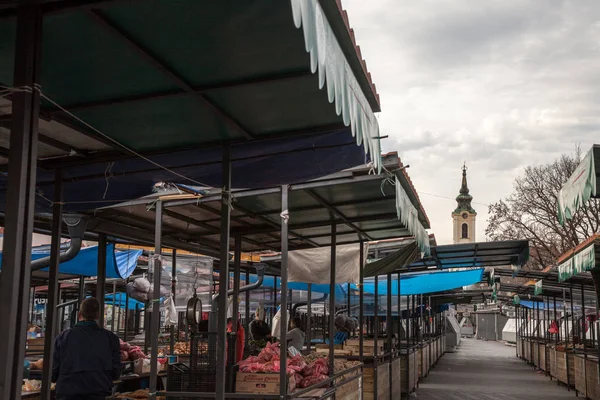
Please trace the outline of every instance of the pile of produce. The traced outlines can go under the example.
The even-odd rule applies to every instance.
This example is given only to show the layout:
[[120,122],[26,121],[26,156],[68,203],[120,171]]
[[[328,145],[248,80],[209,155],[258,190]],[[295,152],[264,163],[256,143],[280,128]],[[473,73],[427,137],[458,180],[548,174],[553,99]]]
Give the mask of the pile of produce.
[[[304,357],[300,355],[288,358],[286,364],[286,374],[295,381],[290,385],[297,387],[302,388],[309,387],[329,379],[329,360],[326,355],[317,353],[312,353]],[[239,364],[239,368],[240,372],[249,373],[278,373],[280,370],[280,349],[278,344],[267,344],[257,357],[251,356]],[[338,373],[354,367],[360,363],[353,361],[335,360],[334,364],[335,368],[334,372]],[[339,381],[346,379],[355,373],[339,378]]]
[[[42,384],[42,380],[32,380],[24,379],[23,382],[22,388],[22,392],[36,392],[41,391]],[[55,383],[51,383],[51,390],[55,390]]]
[[[148,389],[140,389],[133,392],[128,392],[117,395],[115,398],[120,399],[148,399],[150,398],[149,391]],[[161,400],[165,400],[165,397],[161,396],[157,396],[156,399]]]
[[139,359],[143,359],[147,357],[143,352],[139,346],[133,346],[126,342],[120,340],[120,345],[121,361],[135,361]]
[[182,355],[186,355],[190,354],[190,349],[189,342],[176,342],[174,345],[174,354]]

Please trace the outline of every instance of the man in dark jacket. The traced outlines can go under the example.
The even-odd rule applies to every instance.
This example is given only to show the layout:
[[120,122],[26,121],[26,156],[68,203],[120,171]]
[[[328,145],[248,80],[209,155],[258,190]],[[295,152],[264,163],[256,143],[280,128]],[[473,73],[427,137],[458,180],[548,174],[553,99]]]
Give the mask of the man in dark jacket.
[[52,381],[56,383],[57,400],[103,400],[112,393],[113,381],[119,378],[121,372],[120,349],[119,338],[114,334],[98,326],[100,304],[95,298],[88,298],[81,303],[79,314],[79,322],[72,328],[63,332],[56,338],[53,362]]

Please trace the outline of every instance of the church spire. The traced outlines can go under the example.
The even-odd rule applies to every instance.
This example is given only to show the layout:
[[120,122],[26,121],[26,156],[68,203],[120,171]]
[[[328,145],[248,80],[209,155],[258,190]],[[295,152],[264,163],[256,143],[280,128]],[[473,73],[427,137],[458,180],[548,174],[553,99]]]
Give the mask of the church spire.
[[458,214],[464,211],[466,211],[471,213],[475,213],[475,210],[471,207],[471,202],[473,198],[469,193],[469,190],[467,182],[467,168],[465,163],[462,168],[462,184],[460,189],[459,194],[456,198],[457,203],[457,207],[454,213]]

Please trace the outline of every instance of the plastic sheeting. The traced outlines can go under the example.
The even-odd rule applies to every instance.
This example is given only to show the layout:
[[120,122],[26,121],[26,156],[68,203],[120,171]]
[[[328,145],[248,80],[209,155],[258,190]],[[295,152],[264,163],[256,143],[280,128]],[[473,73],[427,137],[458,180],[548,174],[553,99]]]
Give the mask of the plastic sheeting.
[[[300,282],[316,284],[329,284],[330,279],[331,261],[331,247],[321,247],[302,250],[289,251],[288,255],[288,282]],[[360,244],[353,244],[349,245],[337,246],[336,251],[336,282],[353,283],[358,283],[360,279]],[[366,262],[367,251],[364,251],[364,257]]]
[[366,153],[371,155],[374,165],[380,173],[382,165],[378,122],[352,70],[320,5],[318,0],[291,0],[294,22],[297,28],[303,28],[306,50],[310,54],[312,74],[318,72],[320,89],[327,85],[328,98],[331,103],[335,102],[337,115],[342,115],[345,126],[351,126],[353,135],[358,145],[363,145]]
[[[265,276],[261,288],[273,288],[276,279],[277,289],[280,289],[281,281],[281,277]],[[311,290],[314,293],[330,294],[330,288],[329,284],[312,284]],[[301,282],[288,282],[288,290],[307,291],[309,284]],[[347,295],[347,284],[336,284],[336,297],[343,298]],[[256,282],[259,278],[254,274],[250,274],[250,283]],[[245,285],[245,274],[241,273],[241,284]]]
[[[142,255],[142,250],[137,250],[115,251],[114,244],[108,244],[107,249],[106,277],[124,279],[130,276],[136,268],[138,258]],[[64,274],[85,276],[89,277],[93,276],[97,276],[98,254],[98,246],[87,247],[82,248],[75,258],[69,261],[60,264],[59,273]],[[43,246],[42,249],[33,250],[31,257],[34,260],[46,257],[50,255],[49,246]],[[0,270],[2,261],[2,253],[0,253]],[[60,246],[65,249],[68,244]],[[47,272],[47,268],[42,270]]]
[[[400,286],[400,295],[410,295],[432,293],[445,291],[471,285],[482,281],[484,270],[483,268],[460,271],[444,271],[410,275],[401,275]],[[380,277],[378,284],[378,295],[387,295],[387,277]],[[368,293],[374,293],[375,286],[373,279],[365,280],[364,287],[364,291]],[[392,295],[398,295],[398,288],[397,279],[392,278]]]
[[420,255],[417,246],[414,241],[403,246],[397,251],[387,257],[368,263],[364,269],[364,276],[369,277],[387,274],[397,270],[403,268],[419,259]]
[[594,154],[594,146],[586,155],[577,167],[572,175],[562,187],[558,195],[558,218],[561,225],[564,225],[566,219],[571,219],[578,209],[590,200],[591,196],[597,196],[595,159]]

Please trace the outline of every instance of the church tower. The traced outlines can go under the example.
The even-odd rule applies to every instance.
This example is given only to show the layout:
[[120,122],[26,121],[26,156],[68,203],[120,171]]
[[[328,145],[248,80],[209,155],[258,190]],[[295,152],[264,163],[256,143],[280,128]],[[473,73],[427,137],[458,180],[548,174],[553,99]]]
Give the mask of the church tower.
[[471,207],[471,202],[473,198],[469,193],[469,189],[467,183],[467,169],[466,165],[463,165],[462,170],[462,184],[459,194],[456,198],[457,204],[457,208],[452,212],[453,224],[453,240],[454,244],[475,242],[475,236],[476,220],[477,212]]

